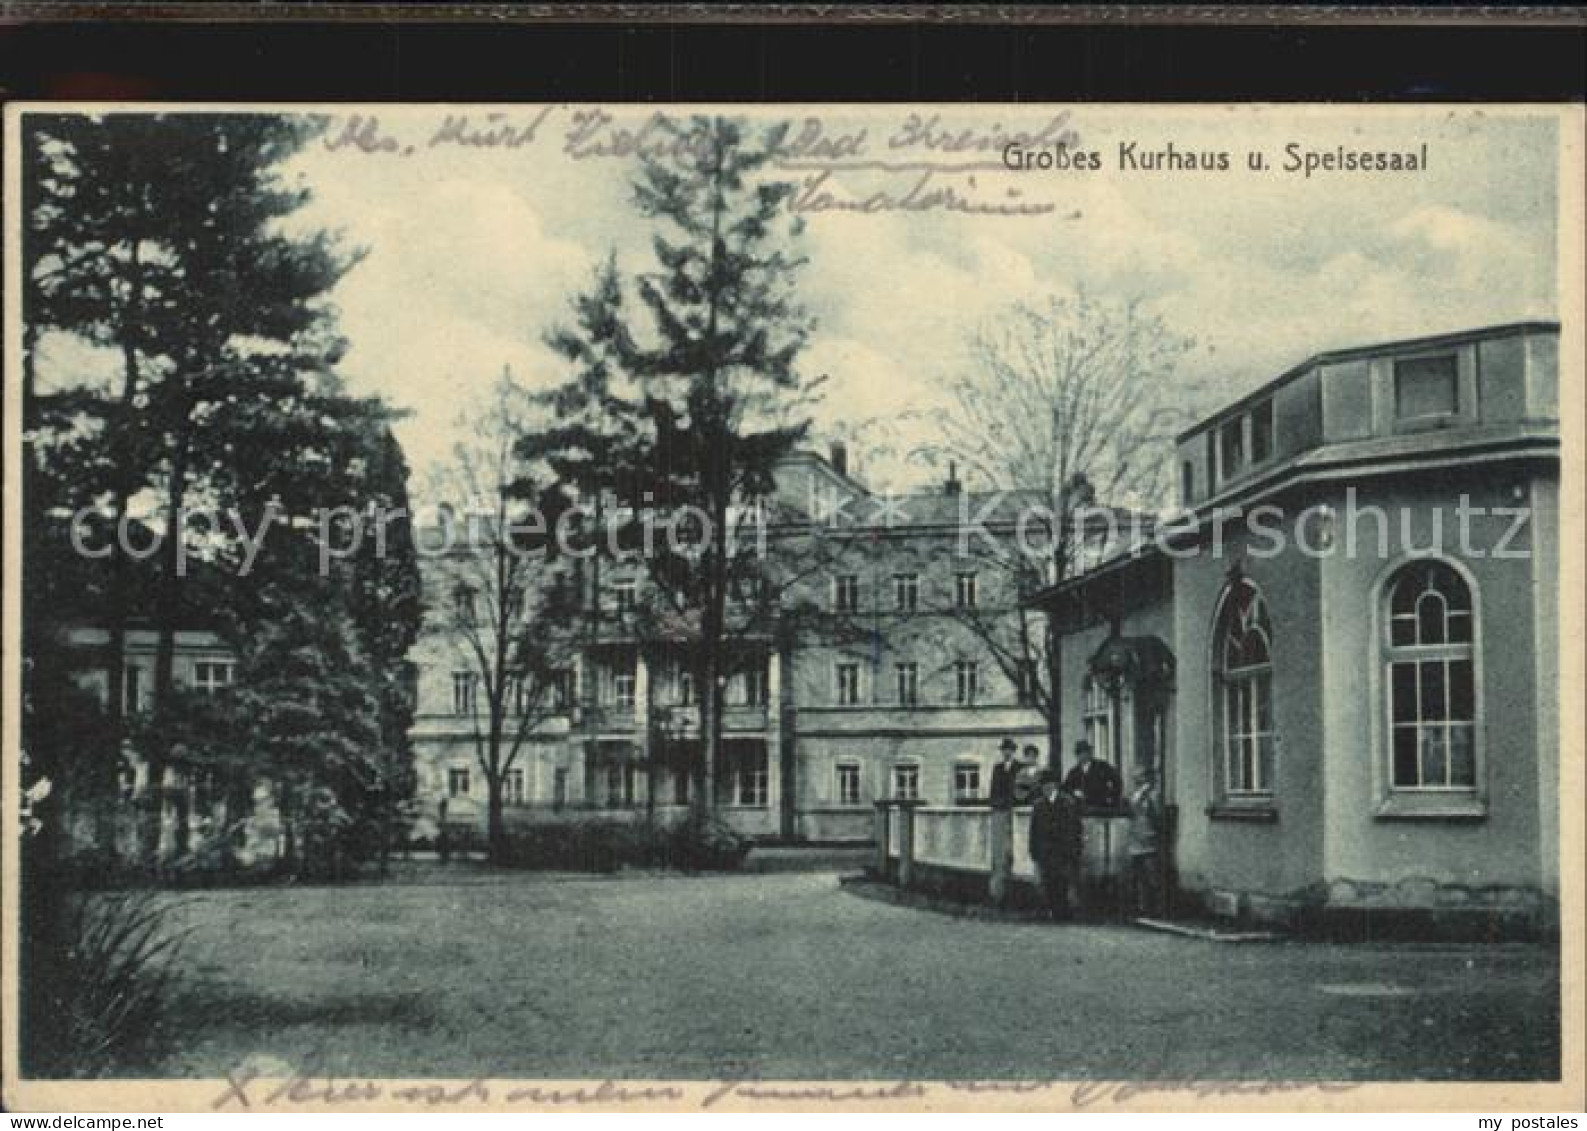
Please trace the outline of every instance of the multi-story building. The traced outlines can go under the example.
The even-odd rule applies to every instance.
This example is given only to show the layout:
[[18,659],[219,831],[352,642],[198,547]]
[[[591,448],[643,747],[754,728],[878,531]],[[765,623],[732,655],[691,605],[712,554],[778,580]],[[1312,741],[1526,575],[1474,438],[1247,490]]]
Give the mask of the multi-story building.
[[[246,783],[243,796],[203,771],[174,764],[168,767],[160,793],[160,857],[179,858],[222,836],[234,856],[242,860],[269,859],[280,854],[283,828],[272,783],[262,778]],[[114,810],[67,803],[63,811],[73,847],[111,849],[127,860],[139,857],[142,832],[136,799],[150,800],[149,766],[127,744],[116,767],[121,805]],[[237,659],[228,644],[214,629],[193,621],[173,634],[172,676],[175,686],[204,695],[217,695],[234,685]],[[152,707],[159,633],[141,619],[127,625],[122,662],[122,709],[134,721]],[[103,703],[109,699],[104,655],[110,639],[106,628],[81,622],[65,629],[62,642],[74,659],[75,683]]]
[[[964,801],[984,795],[999,741],[1008,736],[1046,756],[1046,728],[1015,663],[988,647],[983,625],[1000,617],[1024,617],[1014,576],[967,551],[960,541],[964,515],[980,516],[983,528],[1007,535],[1008,525],[987,518],[986,500],[964,494],[955,476],[934,491],[895,496],[872,493],[849,469],[840,445],[830,457],[801,451],[777,467],[765,542],[775,615],[735,637],[726,682],[717,812],[755,837],[817,841],[864,840],[871,835],[873,801],[893,797]],[[573,655],[560,711],[536,722],[506,781],[507,821],[531,820],[538,809],[577,806],[639,813],[687,806],[700,726],[695,672],[674,640],[634,627],[649,597],[643,562],[607,564],[600,585],[598,618]],[[414,739],[422,801],[430,818],[477,825],[484,820],[485,791],[476,750],[480,711],[475,666],[444,615],[432,616],[415,654],[419,674]],[[444,598],[427,582],[430,604]]]
[[1094,727],[1109,735],[1103,749],[1124,765],[1158,765],[1174,813],[1173,856],[1180,884],[1217,909],[1277,918],[1373,911],[1548,914],[1558,896],[1558,546],[1559,440],[1557,324],[1526,323],[1337,351],[1314,357],[1191,428],[1178,439],[1184,520],[1043,595],[1064,639],[1063,719],[1067,742]]

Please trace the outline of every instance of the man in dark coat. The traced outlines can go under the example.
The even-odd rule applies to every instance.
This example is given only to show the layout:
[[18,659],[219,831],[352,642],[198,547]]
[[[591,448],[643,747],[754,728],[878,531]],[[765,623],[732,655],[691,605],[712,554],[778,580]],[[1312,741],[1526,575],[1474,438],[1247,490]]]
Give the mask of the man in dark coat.
[[1122,798],[1122,782],[1116,769],[1108,763],[1094,759],[1091,744],[1082,738],[1075,745],[1076,764],[1062,782],[1064,790],[1079,797],[1088,809],[1117,809]]
[[1040,778],[1041,795],[1033,805],[1030,822],[1029,849],[1031,857],[1037,867],[1051,916],[1055,919],[1069,919],[1073,913],[1071,895],[1078,892],[1083,842],[1080,804],[1074,796],[1062,790],[1056,772],[1045,771]]
[[1016,801],[1015,790],[1019,766],[1015,759],[1017,745],[1011,737],[1005,737],[1000,745],[1002,760],[993,766],[989,790],[989,801],[994,808],[1012,808]]
[[1154,769],[1145,766],[1135,773],[1135,787],[1128,804],[1130,814],[1127,841],[1127,852],[1129,859],[1132,902],[1136,914],[1146,916],[1161,915],[1163,901],[1162,884],[1163,858],[1162,808]]

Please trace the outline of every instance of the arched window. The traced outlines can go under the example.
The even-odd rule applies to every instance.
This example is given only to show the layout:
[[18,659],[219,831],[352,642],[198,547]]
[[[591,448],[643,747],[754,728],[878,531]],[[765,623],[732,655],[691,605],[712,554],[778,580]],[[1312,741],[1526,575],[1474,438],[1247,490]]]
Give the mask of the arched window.
[[1476,626],[1470,586],[1449,564],[1435,560],[1423,560],[1404,565],[1390,579],[1385,592],[1387,624],[1386,660],[1390,741],[1390,781],[1395,790],[1471,791],[1477,784],[1475,657]]
[[1274,736],[1272,718],[1272,634],[1265,601],[1256,586],[1247,579],[1239,579],[1226,590],[1214,637],[1214,670],[1217,701],[1215,706],[1223,792],[1233,798],[1270,796],[1272,792]]

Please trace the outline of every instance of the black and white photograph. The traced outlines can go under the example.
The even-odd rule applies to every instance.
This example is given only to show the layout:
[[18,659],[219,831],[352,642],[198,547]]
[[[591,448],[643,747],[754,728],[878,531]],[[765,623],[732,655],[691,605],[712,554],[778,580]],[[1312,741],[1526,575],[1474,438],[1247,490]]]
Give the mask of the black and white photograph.
[[1443,1085],[1502,1085],[1513,1110],[1557,1108],[1582,1066],[1560,954],[1581,931],[1582,109],[1553,105],[548,104],[11,104],[6,111],[5,676],[6,1084],[24,1110],[902,1109],[1436,1106]]

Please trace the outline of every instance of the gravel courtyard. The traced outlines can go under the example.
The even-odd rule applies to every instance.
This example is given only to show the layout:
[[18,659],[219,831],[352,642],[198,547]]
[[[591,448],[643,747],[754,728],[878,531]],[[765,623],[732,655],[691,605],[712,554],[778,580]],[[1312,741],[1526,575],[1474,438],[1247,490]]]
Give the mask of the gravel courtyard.
[[210,892],[178,897],[192,934],[185,950],[177,1032],[159,1074],[212,1077],[243,1064],[323,1075],[714,1078],[1160,1078],[1539,1079],[1558,1074],[1558,964],[1549,949],[1530,945],[1340,946],[1306,943],[1222,944],[1115,926],[1062,926],[963,919],[864,899],[841,889],[834,874],[565,877],[435,869],[394,885]]

